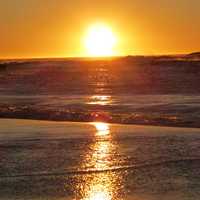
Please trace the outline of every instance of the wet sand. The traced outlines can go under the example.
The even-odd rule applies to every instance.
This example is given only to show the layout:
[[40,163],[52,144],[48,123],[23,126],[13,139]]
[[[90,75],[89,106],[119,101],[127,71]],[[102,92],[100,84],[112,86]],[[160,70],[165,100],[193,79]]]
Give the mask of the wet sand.
[[50,122],[50,121],[0,119],[0,199],[21,199],[52,200],[75,199],[108,200],[113,199],[154,200],[162,199],[167,200],[178,200],[199,199],[200,193],[200,129],[194,128],[180,128],[127,125],[96,123]]

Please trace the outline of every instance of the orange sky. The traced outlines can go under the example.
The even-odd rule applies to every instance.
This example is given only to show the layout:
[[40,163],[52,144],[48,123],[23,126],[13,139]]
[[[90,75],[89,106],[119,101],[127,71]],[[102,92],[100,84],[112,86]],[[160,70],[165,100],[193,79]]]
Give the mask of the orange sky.
[[97,0],[72,0],[74,1],[63,0],[0,0],[0,30],[1,34],[0,41],[0,58],[46,57],[87,56],[83,44],[83,37],[87,28],[91,25],[97,22],[102,22],[111,27],[114,33],[119,39],[117,46],[118,55],[156,54],[186,53],[200,50],[200,0]]

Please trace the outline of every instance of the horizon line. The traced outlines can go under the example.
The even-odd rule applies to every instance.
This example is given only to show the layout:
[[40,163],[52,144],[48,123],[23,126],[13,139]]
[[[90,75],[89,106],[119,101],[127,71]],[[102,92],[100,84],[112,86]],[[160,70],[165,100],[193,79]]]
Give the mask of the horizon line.
[[114,58],[131,57],[149,57],[166,56],[181,56],[190,54],[198,52],[197,50],[196,52],[184,53],[175,53],[157,54],[132,54],[122,55],[104,56],[71,56],[56,56],[48,57],[43,56],[39,57],[40,56],[36,57],[4,57],[0,58],[1,61],[6,60],[37,60],[54,59],[110,59]]

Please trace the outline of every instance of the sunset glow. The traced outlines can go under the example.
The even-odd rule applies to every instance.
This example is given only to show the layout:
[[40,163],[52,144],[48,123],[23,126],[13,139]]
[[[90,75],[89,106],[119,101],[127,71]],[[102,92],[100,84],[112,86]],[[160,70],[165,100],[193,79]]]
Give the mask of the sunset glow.
[[139,55],[182,54],[199,51],[199,42],[200,28],[199,24],[200,14],[199,10],[200,6],[200,1],[196,0],[175,0],[172,5],[165,0],[160,0],[150,1],[146,0],[140,1],[139,0],[133,1],[129,0],[121,1],[85,1],[81,0],[75,1],[66,1],[62,0],[58,2],[51,0],[47,1],[35,0],[2,0],[0,3],[0,24],[1,28],[0,47],[0,58],[34,58],[75,57],[86,57]]

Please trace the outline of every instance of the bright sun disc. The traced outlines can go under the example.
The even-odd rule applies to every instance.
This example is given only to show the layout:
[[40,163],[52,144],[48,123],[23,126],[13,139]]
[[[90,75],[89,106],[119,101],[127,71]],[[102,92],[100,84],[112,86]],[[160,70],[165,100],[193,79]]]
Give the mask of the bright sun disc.
[[113,33],[111,29],[105,25],[101,24],[97,24],[89,28],[85,40],[85,46],[87,50],[87,53],[91,56],[110,56],[114,55],[114,47],[116,44],[116,38]]

